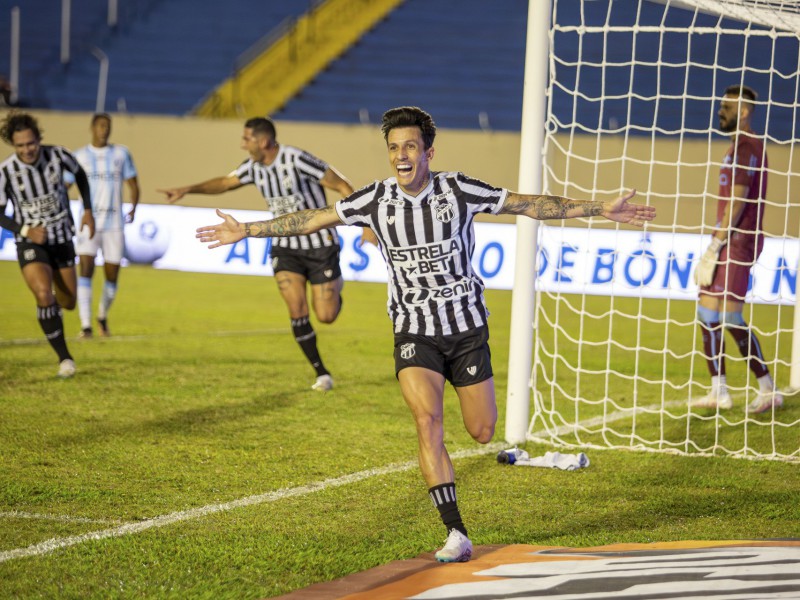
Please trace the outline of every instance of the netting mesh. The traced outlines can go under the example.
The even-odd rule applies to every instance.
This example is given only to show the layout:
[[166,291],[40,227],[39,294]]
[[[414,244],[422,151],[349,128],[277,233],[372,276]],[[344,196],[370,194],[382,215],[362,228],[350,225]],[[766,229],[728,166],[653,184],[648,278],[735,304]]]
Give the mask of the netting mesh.
[[565,445],[614,447],[800,461],[800,398],[787,389],[784,408],[755,416],[746,407],[759,391],[754,376],[728,337],[727,380],[735,406],[725,411],[691,409],[688,402],[708,392],[710,383],[699,326],[695,318],[697,291],[691,275],[715,225],[719,171],[731,140],[719,131],[717,112],[725,87],[743,83],[759,91],[752,127],[764,139],[769,160],[765,220],[766,247],[753,269],[744,316],[761,342],[765,359],[778,388],[789,385],[800,243],[800,156],[798,150],[800,79],[800,28],[778,29],[776,23],[795,23],[799,12],[795,3],[746,1],[682,2],[559,0],[553,7],[544,182],[545,192],[569,197],[608,200],[633,187],[641,191],[635,200],[658,206],[658,219],[643,232],[612,227],[597,220],[540,226],[532,383],[534,412],[527,437]]

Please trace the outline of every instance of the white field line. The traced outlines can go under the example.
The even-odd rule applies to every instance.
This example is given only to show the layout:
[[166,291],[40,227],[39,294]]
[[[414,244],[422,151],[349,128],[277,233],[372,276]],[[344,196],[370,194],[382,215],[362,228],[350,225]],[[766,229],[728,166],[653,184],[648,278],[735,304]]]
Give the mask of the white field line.
[[110,519],[97,519],[82,517],[76,517],[64,515],[60,515],[33,513],[18,511],[0,511],[0,518],[12,518],[36,520],[49,520],[63,522],[86,523],[115,524],[119,524],[123,521]]
[[[202,332],[198,333],[187,332],[179,335],[181,337],[186,337],[196,335],[202,335],[205,337],[251,337],[261,335],[289,334],[289,328],[274,328],[258,330]],[[67,337],[68,341],[77,341],[81,343],[92,343],[99,340],[101,343],[120,342],[129,342],[153,339],[159,339],[165,337],[176,337],[176,334],[170,332],[162,334],[124,335],[115,335],[105,338],[98,336],[90,340],[80,340],[77,336]],[[0,347],[47,344],[47,340],[43,336],[35,338],[27,338],[0,340]]]
[[[43,555],[53,551],[90,541],[136,534],[150,529],[199,518],[244,507],[274,502],[289,498],[307,495],[324,490],[354,483],[374,477],[407,471],[417,467],[417,462],[413,461],[362,471],[293,488],[288,488],[262,494],[250,496],[224,503],[210,505],[172,513],[137,522],[127,523],[116,527],[63,538],[55,538],[26,547],[0,552],[0,562],[21,558]],[[484,447],[456,452],[451,456],[453,460],[492,453],[505,447],[506,443],[493,443]]]

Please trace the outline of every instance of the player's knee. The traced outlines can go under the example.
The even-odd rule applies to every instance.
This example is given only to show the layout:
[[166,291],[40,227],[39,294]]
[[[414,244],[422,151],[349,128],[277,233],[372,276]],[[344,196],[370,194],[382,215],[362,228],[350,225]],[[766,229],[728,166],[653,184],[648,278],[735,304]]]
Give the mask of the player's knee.
[[741,329],[747,327],[746,323],[741,312],[725,312],[721,314],[721,320],[725,325],[726,329]]
[[488,443],[492,440],[495,430],[496,419],[494,420],[487,420],[472,424],[467,427],[468,431],[475,441],[482,444]]
[[424,440],[440,440],[443,436],[443,416],[435,414],[426,413],[415,415],[416,425],[419,437]]
[[719,324],[720,320],[720,314],[718,311],[705,307],[701,305],[697,305],[697,317],[699,321],[703,324],[707,326],[713,326]]
[[334,322],[338,316],[339,312],[338,307],[336,309],[316,310],[315,313],[319,322],[325,324],[330,324]]

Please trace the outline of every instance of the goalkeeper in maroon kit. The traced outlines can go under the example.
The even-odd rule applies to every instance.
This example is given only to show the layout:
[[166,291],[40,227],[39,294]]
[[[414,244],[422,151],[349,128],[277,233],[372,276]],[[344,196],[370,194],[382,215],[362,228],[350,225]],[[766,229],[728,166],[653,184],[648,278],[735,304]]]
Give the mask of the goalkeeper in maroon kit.
[[760,413],[783,406],[783,397],[776,392],[758,339],[744,319],[742,313],[751,270],[765,244],[762,231],[767,183],[767,158],[762,139],[752,132],[750,125],[757,94],[747,86],[736,85],[726,88],[718,113],[721,132],[730,134],[731,142],[720,170],[717,221],[710,245],[701,258],[695,273],[695,280],[700,289],[697,312],[702,331],[704,350],[712,380],[710,394],[692,402],[692,407],[728,409],[732,407],[732,400],[727,388],[724,352],[724,329],[730,332],[738,348],[759,383],[759,393],[749,406],[750,413]]

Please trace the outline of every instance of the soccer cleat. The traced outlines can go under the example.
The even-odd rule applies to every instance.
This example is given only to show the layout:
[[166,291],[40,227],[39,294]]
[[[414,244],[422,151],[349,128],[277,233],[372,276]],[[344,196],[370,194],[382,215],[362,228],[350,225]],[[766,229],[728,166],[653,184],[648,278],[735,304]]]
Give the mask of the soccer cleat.
[[783,399],[782,395],[772,390],[768,392],[760,392],[754,401],[749,404],[749,413],[758,414],[766,412],[773,408],[778,409],[783,406]]
[[329,374],[325,374],[317,377],[316,381],[311,387],[312,390],[321,391],[323,392],[331,390],[333,387],[333,379]]
[[98,318],[97,321],[100,331],[100,337],[110,337],[110,331],[107,323],[107,319],[102,319]]
[[731,397],[727,392],[721,394],[717,392],[712,392],[707,395],[693,401],[689,404],[692,408],[723,409],[731,409],[733,404]]
[[58,377],[63,378],[69,378],[74,376],[76,372],[76,367],[74,361],[71,359],[64,359],[60,364],[58,373]]
[[472,553],[472,543],[466,536],[456,529],[452,529],[450,532],[443,548],[435,553],[435,557],[438,562],[448,563],[457,562],[466,562],[470,560]]
[[87,327],[89,328],[83,328],[79,334],[78,338],[83,339],[91,339],[93,336],[93,331],[91,327]]

